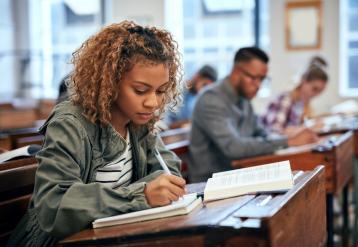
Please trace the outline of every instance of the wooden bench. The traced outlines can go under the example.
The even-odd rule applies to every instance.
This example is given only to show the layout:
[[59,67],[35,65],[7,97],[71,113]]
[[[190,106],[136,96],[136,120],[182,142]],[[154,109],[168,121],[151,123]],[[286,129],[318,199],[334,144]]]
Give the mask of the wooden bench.
[[23,216],[26,212],[33,190],[36,170],[38,165],[35,163],[30,164],[21,162],[0,165],[0,246],[5,246],[6,243],[12,232]]

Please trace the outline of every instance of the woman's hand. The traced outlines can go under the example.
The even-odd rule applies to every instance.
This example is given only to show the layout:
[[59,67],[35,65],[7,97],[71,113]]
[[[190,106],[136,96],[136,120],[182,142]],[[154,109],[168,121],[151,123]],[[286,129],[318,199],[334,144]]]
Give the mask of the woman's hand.
[[177,200],[185,194],[185,185],[186,183],[184,179],[173,175],[163,174],[158,177],[150,182],[146,184],[144,191],[148,204],[153,207],[166,205],[172,202]]
[[288,145],[291,146],[297,146],[312,143],[317,142],[319,139],[317,135],[311,130],[307,128],[301,128],[303,129],[298,129],[297,131],[290,133],[292,134],[288,136]]

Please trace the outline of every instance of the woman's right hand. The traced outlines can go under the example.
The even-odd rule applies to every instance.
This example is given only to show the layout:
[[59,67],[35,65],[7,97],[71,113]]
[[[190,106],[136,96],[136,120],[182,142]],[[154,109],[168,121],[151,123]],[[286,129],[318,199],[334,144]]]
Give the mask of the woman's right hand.
[[297,146],[312,143],[317,142],[319,139],[317,135],[311,130],[307,128],[303,128],[294,133],[291,133],[291,136],[288,136],[288,145],[291,146]]
[[185,185],[186,183],[184,179],[177,176],[166,174],[162,174],[152,181],[147,183],[144,191],[148,204],[153,207],[159,206],[163,206],[169,204],[173,201],[175,201],[185,194]]

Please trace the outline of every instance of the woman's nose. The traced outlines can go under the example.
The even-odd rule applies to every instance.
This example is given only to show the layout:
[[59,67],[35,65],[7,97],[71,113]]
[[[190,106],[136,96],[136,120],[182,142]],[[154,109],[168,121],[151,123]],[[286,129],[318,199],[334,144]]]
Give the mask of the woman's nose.
[[144,106],[150,108],[157,108],[158,106],[158,98],[156,94],[157,93],[152,93],[145,99],[144,104]]

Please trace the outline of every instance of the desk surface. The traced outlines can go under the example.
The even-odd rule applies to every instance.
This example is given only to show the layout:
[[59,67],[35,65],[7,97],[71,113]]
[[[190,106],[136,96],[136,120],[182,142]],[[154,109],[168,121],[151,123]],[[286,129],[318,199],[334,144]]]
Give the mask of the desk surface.
[[[172,217],[99,229],[89,229],[76,234],[61,241],[60,245],[65,246],[89,246],[99,245],[104,246],[123,244],[127,244],[131,246],[171,246],[175,245],[190,246],[202,246],[218,244],[238,246],[288,246],[294,244],[301,246],[324,246],[326,239],[325,194],[323,165],[311,171],[306,171],[296,178],[294,188],[284,194],[260,195],[248,195],[206,203],[203,208],[197,209],[188,215]],[[270,196],[272,200],[266,200]]]
[[354,150],[354,154],[358,157],[358,116],[351,116],[349,117],[343,117],[341,121],[338,123],[332,124],[324,127],[318,130],[317,131],[318,134],[322,136],[337,133],[343,133],[348,131],[352,131],[353,133]]
[[232,165],[236,168],[240,168],[271,163],[286,160],[290,160],[292,170],[311,170],[318,165],[325,165],[326,183],[326,191],[329,193],[339,194],[343,188],[353,176],[353,132],[345,132],[347,133],[335,135],[336,137],[332,141],[330,146],[323,149],[313,151],[312,148],[316,145],[307,145],[303,147],[285,149],[276,154],[266,155],[233,161]]

